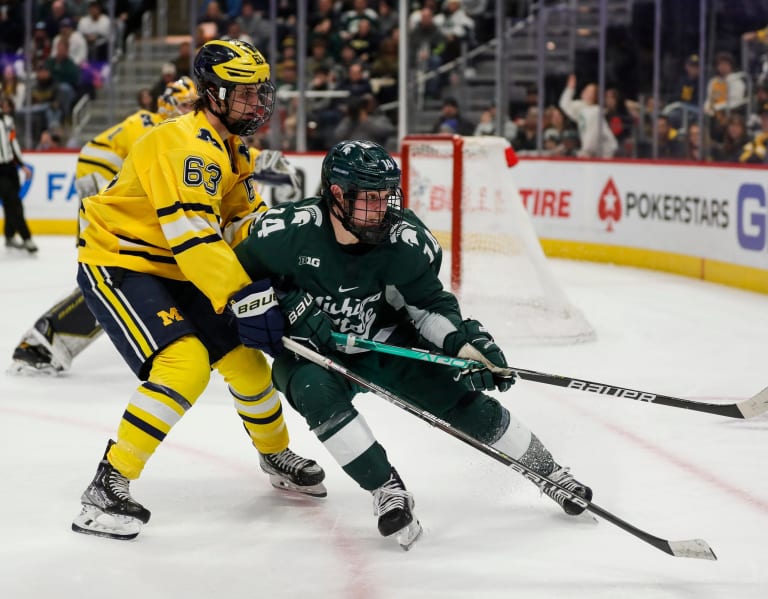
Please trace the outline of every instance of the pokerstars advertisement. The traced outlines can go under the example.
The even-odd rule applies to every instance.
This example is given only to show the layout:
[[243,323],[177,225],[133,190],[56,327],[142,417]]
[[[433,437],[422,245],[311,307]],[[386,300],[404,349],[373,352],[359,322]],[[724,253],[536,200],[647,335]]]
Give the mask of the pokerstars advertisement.
[[523,159],[513,170],[515,183],[540,238],[580,241],[677,253],[768,270],[768,169],[742,168],[735,166],[695,166],[664,164],[573,161],[555,161]]

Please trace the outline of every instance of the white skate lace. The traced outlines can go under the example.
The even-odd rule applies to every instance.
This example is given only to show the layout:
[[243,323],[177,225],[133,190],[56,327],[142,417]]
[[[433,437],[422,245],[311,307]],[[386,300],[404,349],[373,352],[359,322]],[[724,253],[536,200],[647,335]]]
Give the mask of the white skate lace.
[[125,501],[133,501],[129,491],[129,480],[114,469],[110,474],[108,481],[109,490],[120,500]]
[[[570,474],[569,469],[565,467],[550,474],[549,478],[563,487],[575,494],[582,495],[583,490],[583,486]],[[544,492],[562,506],[566,500],[570,499],[563,491],[556,487],[551,487]]]
[[395,509],[404,509],[412,496],[412,494],[404,489],[400,488],[398,484],[394,479],[389,479],[383,486],[378,488],[373,491],[374,503],[374,515],[379,516]]
[[309,468],[313,465],[311,461],[300,456],[294,453],[289,449],[286,449],[281,452],[276,454],[269,454],[264,457],[275,467],[284,472],[299,473],[305,468]]

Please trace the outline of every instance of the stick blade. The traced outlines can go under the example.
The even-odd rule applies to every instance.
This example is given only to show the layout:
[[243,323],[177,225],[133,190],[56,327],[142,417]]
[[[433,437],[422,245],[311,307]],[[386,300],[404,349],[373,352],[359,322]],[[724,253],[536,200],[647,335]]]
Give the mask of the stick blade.
[[675,541],[669,541],[670,554],[677,557],[684,557],[698,559],[713,560],[717,560],[716,555],[707,542],[702,539],[691,539],[693,540]]
[[768,411],[768,387],[767,387],[748,400],[738,403],[737,406],[742,415],[746,419],[751,418],[762,414]]

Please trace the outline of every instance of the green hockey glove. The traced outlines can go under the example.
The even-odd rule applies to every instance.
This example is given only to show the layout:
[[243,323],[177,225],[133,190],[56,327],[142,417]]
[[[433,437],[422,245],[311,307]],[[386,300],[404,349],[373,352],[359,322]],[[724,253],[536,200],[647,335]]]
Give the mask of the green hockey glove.
[[497,389],[501,391],[506,391],[515,383],[515,375],[509,368],[505,357],[502,351],[495,342],[493,338],[477,320],[468,319],[461,322],[456,331],[446,336],[443,348],[447,354],[484,363],[485,368],[463,370],[457,375],[457,379],[464,383],[470,390],[487,391]]
[[298,342],[308,345],[317,352],[321,353],[328,350],[335,349],[336,346],[331,334],[333,330],[332,322],[329,318],[315,303],[312,295],[302,290],[294,290],[284,295],[279,301],[286,323],[286,335]]

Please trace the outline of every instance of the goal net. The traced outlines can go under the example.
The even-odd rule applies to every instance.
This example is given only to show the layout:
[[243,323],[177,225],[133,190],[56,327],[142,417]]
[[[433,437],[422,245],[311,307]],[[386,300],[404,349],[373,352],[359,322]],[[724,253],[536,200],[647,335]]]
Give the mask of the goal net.
[[426,135],[404,137],[401,155],[404,194],[407,205],[423,220],[440,242],[445,253],[441,276],[446,284],[460,297],[466,316],[474,316],[485,322],[504,324],[509,337],[518,342],[545,344],[577,343],[594,339],[595,332],[582,313],[568,299],[552,273],[514,182],[513,170],[514,154],[505,138]]

